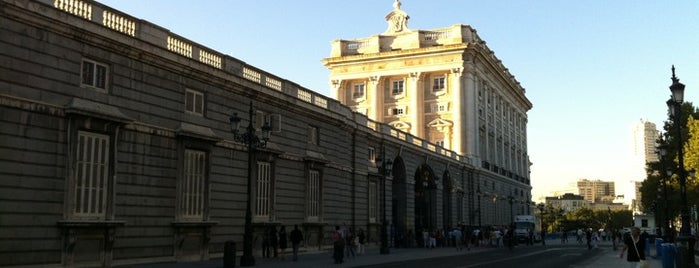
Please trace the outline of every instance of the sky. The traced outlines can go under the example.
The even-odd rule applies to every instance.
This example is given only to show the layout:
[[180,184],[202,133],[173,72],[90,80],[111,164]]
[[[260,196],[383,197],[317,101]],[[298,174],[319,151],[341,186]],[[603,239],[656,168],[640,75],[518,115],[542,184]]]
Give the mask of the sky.
[[[642,120],[653,122],[660,128],[667,117],[666,100],[670,97],[671,65],[675,64],[677,77],[686,85],[685,100],[696,103],[699,95],[699,2],[695,0],[659,1],[641,0],[596,0],[574,1],[546,0],[510,0],[488,1],[458,0],[402,0],[402,10],[409,14],[408,28],[415,30],[428,30],[463,24],[472,26],[526,90],[526,95],[533,104],[533,109],[528,112],[528,151],[531,163],[532,196],[535,202],[544,196],[569,192],[577,193],[574,183],[581,178],[615,181],[617,194],[632,195],[630,182],[643,180],[643,168],[634,161],[633,144],[633,129]],[[165,28],[178,35],[330,97],[329,72],[320,61],[330,55],[331,41],[338,39],[352,40],[382,33],[388,28],[384,17],[392,10],[393,0],[366,0],[344,1],[335,0],[271,1],[211,0],[201,1],[169,0],[101,0],[103,4]]]

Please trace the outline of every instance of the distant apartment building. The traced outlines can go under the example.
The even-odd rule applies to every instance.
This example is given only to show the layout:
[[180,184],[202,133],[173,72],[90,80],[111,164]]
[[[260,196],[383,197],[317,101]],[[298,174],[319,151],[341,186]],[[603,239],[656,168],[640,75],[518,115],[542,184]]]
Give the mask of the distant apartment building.
[[585,200],[589,201],[593,203],[598,202],[605,202],[613,201],[615,197],[615,185],[613,181],[592,180],[584,179],[579,179],[577,184],[579,195],[583,196]]
[[658,161],[657,146],[657,141],[659,137],[659,132],[655,124],[649,121],[641,120],[636,126],[634,133],[634,153],[638,158],[643,160],[643,164]]

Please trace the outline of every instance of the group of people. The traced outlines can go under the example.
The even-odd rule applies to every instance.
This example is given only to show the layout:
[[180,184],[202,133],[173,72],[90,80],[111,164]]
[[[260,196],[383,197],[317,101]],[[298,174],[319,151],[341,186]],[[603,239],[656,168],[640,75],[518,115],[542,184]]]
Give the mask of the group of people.
[[361,255],[365,254],[366,235],[361,227],[356,234],[354,228],[347,228],[346,223],[342,226],[336,225],[331,237],[333,242],[333,258],[336,265],[344,262],[344,258],[353,258],[357,255]]
[[299,246],[303,238],[302,232],[298,229],[298,225],[295,225],[293,230],[287,235],[286,226],[281,226],[279,230],[277,230],[276,226],[270,226],[264,234],[262,244],[262,258],[271,258],[285,260],[286,251],[289,242],[291,242],[293,255],[292,260],[297,262]]

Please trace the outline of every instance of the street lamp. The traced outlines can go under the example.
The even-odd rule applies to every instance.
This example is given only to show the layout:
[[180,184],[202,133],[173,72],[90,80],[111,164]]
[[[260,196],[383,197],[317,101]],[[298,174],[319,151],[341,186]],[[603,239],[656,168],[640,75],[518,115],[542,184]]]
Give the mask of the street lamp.
[[478,191],[477,189],[478,201],[478,220],[479,232],[482,228],[482,220],[481,216],[482,212],[481,201],[482,197],[482,193],[479,186]]
[[386,158],[386,152],[385,148],[382,143],[381,161],[381,165],[380,169],[383,181],[382,184],[383,189],[382,190],[383,207],[382,214],[382,226],[381,241],[380,254],[388,254],[390,253],[388,245],[388,234],[387,230],[388,224],[386,214],[386,186],[387,176],[391,174],[392,168],[392,160]]
[[271,128],[267,122],[265,124],[261,129],[261,137],[257,137],[253,123],[253,116],[254,114],[252,101],[250,101],[249,116],[248,126],[243,134],[239,133],[239,128],[241,119],[235,112],[230,119],[231,129],[234,135],[234,140],[237,142],[242,142],[248,146],[248,159],[247,182],[247,198],[244,233],[243,255],[240,260],[240,266],[255,266],[255,261],[252,252],[253,235],[252,224],[251,198],[252,192],[251,186],[252,184],[252,175],[254,156],[257,147],[265,148],[270,137]]
[[514,222],[513,209],[513,204],[515,200],[513,199],[515,199],[512,195],[508,196],[508,200],[510,207],[510,223]]
[[536,205],[540,212],[541,235],[540,233],[541,237],[542,245],[546,245],[545,242],[545,233],[544,220],[543,220],[545,213],[545,207],[544,203],[540,203]]
[[682,128],[681,120],[682,118],[682,107],[685,85],[679,82],[679,80],[675,75],[675,69],[673,64],[672,69],[672,83],[669,88],[672,94],[671,99],[667,101],[669,112],[675,126],[677,134],[677,143],[678,161],[677,174],[679,178],[680,194],[681,227],[678,239],[680,243],[677,248],[678,252],[678,267],[686,267],[694,262],[693,242],[694,240],[691,235],[689,212],[687,205],[686,188],[687,172],[684,167],[683,144],[681,132]]

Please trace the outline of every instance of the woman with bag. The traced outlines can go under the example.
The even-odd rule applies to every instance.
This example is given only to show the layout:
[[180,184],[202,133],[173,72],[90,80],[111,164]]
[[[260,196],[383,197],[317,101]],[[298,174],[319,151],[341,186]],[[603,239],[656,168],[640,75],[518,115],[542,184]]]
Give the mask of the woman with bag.
[[620,254],[620,258],[623,258],[624,253],[628,248],[627,259],[628,264],[629,262],[629,267],[634,268],[647,268],[648,266],[645,255],[645,242],[640,235],[641,233],[639,227],[633,227],[632,231],[630,236],[624,238],[624,246]]

